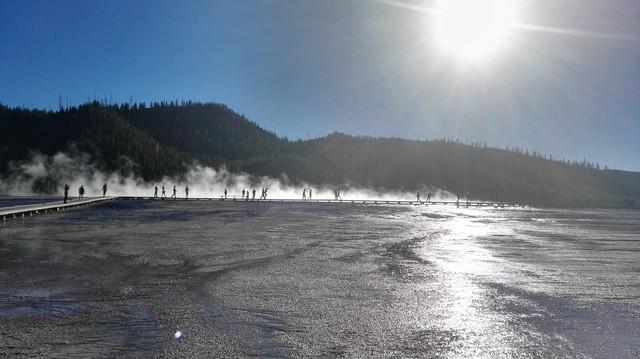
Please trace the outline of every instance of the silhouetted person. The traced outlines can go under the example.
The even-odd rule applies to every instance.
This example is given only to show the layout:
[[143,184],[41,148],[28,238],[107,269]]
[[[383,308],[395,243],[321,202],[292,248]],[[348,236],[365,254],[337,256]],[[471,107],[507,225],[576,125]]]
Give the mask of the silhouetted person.
[[310,187],[309,192],[309,200],[313,199],[312,198],[312,190]]
[[171,197],[172,198],[176,199],[177,197],[177,192],[175,184],[173,187],[173,193]]
[[224,198],[227,199],[227,194],[228,192],[226,188],[224,190]]
[[158,196],[158,188],[159,187],[155,186],[154,191],[154,198],[157,198]]
[[242,189],[242,198],[246,197],[245,196],[245,189]]
[[426,202],[430,202],[431,200],[431,193],[428,193],[427,196]]
[[261,193],[260,200],[265,199],[265,188],[262,188]]
[[416,196],[417,202],[420,202],[421,203],[420,193],[418,192],[417,191]]
[[307,188],[303,189],[302,198],[304,200],[306,200],[307,199],[306,194],[306,189]]
[[255,200],[256,190],[257,189],[253,188],[252,193],[252,201]]
[[166,198],[165,187],[163,184],[162,189],[162,197],[163,199]]
[[189,195],[189,189],[188,184],[185,188],[185,198],[188,199]]
[[249,201],[250,193],[248,189],[246,192],[246,195],[245,200],[248,201]]
[[64,189],[64,202],[66,205],[68,198],[68,193],[70,188],[68,184],[65,184]]
[[84,195],[85,190],[84,189],[83,185],[81,185],[78,190],[80,200],[81,199],[82,199]]
[[337,199],[341,201],[342,199],[341,195],[341,191],[339,188],[337,191]]
[[268,192],[269,188],[267,186],[264,191],[264,196],[265,200],[266,200],[268,196]]
[[108,184],[104,183],[102,188],[103,192],[103,197],[105,197],[107,192],[107,185]]

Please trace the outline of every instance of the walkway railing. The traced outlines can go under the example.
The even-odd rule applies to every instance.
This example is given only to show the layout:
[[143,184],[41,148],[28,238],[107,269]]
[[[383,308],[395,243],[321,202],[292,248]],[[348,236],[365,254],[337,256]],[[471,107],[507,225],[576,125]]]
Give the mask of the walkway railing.
[[528,207],[524,204],[518,204],[495,201],[468,201],[464,200],[458,201],[422,201],[400,200],[376,199],[344,199],[340,200],[330,199],[306,199],[308,200],[286,198],[264,199],[220,198],[203,197],[187,198],[180,197],[176,198],[147,197],[143,196],[121,196],[120,199],[131,200],[159,200],[172,201],[176,200],[187,201],[221,201],[243,203],[334,203],[357,204],[388,204],[411,205],[455,205],[459,207],[497,207],[501,208],[514,207]]
[[258,200],[231,198],[209,198],[205,197],[189,198],[159,198],[139,196],[121,196],[117,197],[91,198],[69,200],[66,204],[61,201],[54,202],[6,207],[0,207],[0,220],[4,221],[8,219],[12,219],[65,210],[116,200],[145,200],[168,201],[218,201],[236,203],[250,203],[254,204],[269,203],[283,203],[312,204],[316,203],[335,204],[354,204],[377,205],[409,205],[420,206],[445,205],[470,208],[474,207],[478,208],[487,207],[502,208],[525,207],[528,205],[499,202],[477,201],[421,201],[399,200],[375,199],[345,199],[341,200],[329,199],[313,199],[309,200],[295,199],[264,199]]
[[102,197],[100,198],[89,198],[68,200],[66,204],[62,201],[51,202],[40,204],[23,205],[7,207],[0,207],[0,219],[4,221],[4,220],[29,216],[46,213],[53,212],[86,206],[116,199],[117,197]]

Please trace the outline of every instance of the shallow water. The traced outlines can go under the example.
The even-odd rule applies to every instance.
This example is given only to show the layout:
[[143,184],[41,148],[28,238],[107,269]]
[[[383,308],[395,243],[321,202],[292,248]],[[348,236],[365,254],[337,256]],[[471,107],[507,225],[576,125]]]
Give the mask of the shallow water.
[[[640,212],[599,210],[521,210],[342,204],[288,204],[161,201],[117,201],[80,209],[0,223],[0,356],[141,356],[200,357],[223,356],[300,357],[319,356],[467,358],[557,357],[640,358]],[[184,334],[177,340],[173,335],[178,329]]]

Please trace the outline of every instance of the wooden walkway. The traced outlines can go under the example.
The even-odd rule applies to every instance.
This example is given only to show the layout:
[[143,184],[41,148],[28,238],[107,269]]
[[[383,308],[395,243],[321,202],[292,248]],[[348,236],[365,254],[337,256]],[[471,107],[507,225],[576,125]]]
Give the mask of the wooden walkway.
[[294,199],[274,199],[250,200],[235,198],[219,198],[199,197],[186,199],[182,197],[174,198],[159,198],[140,196],[123,196],[117,198],[127,200],[147,200],[170,201],[178,200],[179,201],[217,201],[243,203],[306,203],[310,204],[317,203],[354,204],[383,205],[423,205],[427,206],[432,205],[445,205],[461,207],[493,207],[497,208],[528,207],[528,205],[522,204],[516,204],[503,202],[473,201],[422,201],[398,200],[376,199],[345,199],[341,200],[327,199],[314,199],[310,200]]
[[403,200],[370,199],[366,200],[347,199],[341,200],[319,199],[308,200],[294,199],[280,199],[246,200],[229,198],[225,199],[221,198],[174,198],[161,198],[130,196],[121,196],[119,197],[91,198],[69,200],[66,204],[61,201],[6,207],[0,207],[0,220],[5,221],[9,219],[13,219],[87,206],[108,201],[119,200],[143,200],[166,201],[170,202],[175,201],[216,201],[236,203],[249,203],[254,204],[273,203],[292,204],[290,203],[303,204],[354,204],[377,205],[402,205],[425,206],[443,205],[467,208],[480,208],[487,207],[500,208],[527,207],[527,205],[498,202],[460,201],[437,201],[423,202]]
[[81,207],[103,202],[117,199],[117,197],[107,197],[103,198],[90,198],[69,200],[66,204],[61,201],[50,202],[39,204],[34,204],[5,207],[0,207],[0,218],[3,222],[8,219],[18,218],[40,214],[64,210]]

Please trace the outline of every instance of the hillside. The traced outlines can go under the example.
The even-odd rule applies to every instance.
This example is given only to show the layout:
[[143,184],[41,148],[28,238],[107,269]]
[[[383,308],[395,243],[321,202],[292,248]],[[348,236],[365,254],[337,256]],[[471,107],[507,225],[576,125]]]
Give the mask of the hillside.
[[[423,190],[436,187],[480,199],[511,201],[554,206],[621,207],[625,198],[640,198],[640,173],[599,169],[587,163],[578,164],[552,160],[520,151],[510,151],[443,140],[417,141],[389,138],[352,137],[336,133],[322,138],[291,142],[265,130],[221,104],[179,103],[105,105],[93,103],[53,112],[0,107],[0,173],[7,175],[11,162],[23,160],[33,151],[50,155],[61,152],[89,154],[99,169],[134,174],[146,180],[154,180],[166,175],[181,175],[193,161],[214,167],[225,166],[232,171],[279,178],[285,175],[292,182],[305,182],[315,185],[332,185],[353,184],[384,190]],[[48,192],[57,190],[55,183],[36,190]]]

